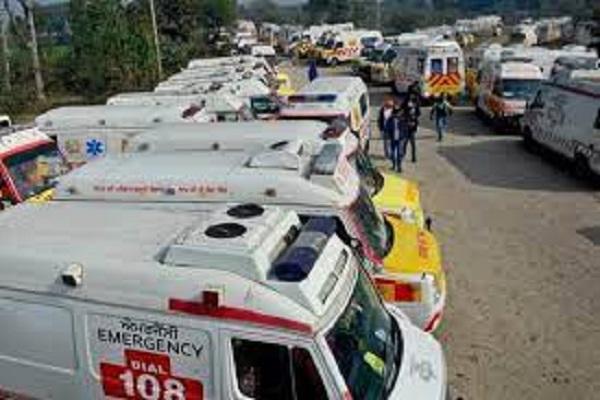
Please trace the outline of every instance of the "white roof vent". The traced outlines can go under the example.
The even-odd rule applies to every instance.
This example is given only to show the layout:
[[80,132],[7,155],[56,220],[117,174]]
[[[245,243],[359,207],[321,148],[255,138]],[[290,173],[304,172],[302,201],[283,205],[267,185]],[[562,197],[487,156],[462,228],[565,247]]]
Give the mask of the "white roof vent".
[[294,141],[288,142],[275,150],[271,150],[260,153],[251,158],[248,165],[251,168],[277,168],[295,170],[299,170],[302,165],[302,156],[304,153],[304,149],[303,144],[299,141]]
[[299,217],[293,212],[274,207],[266,207],[250,204],[226,208],[212,214],[210,219],[199,222],[182,233],[159,256],[161,263],[174,266],[226,270],[256,281],[266,281],[271,263],[287,245],[291,231],[297,232],[300,225]]

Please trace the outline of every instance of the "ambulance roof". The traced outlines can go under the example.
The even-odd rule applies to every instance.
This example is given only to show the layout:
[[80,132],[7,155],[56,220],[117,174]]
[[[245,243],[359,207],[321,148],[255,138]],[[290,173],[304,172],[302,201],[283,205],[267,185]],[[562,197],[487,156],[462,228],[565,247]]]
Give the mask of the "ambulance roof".
[[339,189],[335,184],[327,185],[316,183],[306,177],[310,167],[311,158],[297,154],[303,151],[301,147],[291,148],[299,143],[291,143],[288,149],[249,152],[233,151],[217,151],[166,153],[147,153],[125,154],[109,157],[87,164],[63,177],[56,189],[55,200],[86,200],[178,203],[241,202],[254,202],[268,204],[300,204],[312,207],[330,208],[344,205],[356,193],[343,194],[342,190],[351,191],[354,187]]
[[52,140],[46,135],[36,128],[17,130],[13,128],[8,128],[0,131],[0,157],[10,154],[21,148],[23,148],[37,144],[52,143]]
[[187,108],[180,106],[145,106],[123,106],[96,105],[92,106],[73,106],[63,107],[51,110],[37,117],[36,124],[40,129],[45,130],[76,128],[97,128],[101,129],[118,128],[133,128],[148,127],[166,123],[186,122],[186,118],[181,115]]
[[543,76],[540,68],[532,63],[527,62],[511,61],[506,62],[502,62],[500,65],[500,74],[503,79],[521,79],[542,80]]
[[[0,243],[0,271],[2,275],[2,286],[12,289],[78,298],[87,301],[163,311],[182,311],[181,303],[201,304],[203,291],[219,292],[219,306],[240,309],[287,320],[288,324],[307,332],[314,331],[322,317],[338,302],[341,294],[349,290],[352,268],[347,265],[352,260],[344,246],[334,234],[334,220],[319,219],[302,226],[296,214],[276,208],[251,206],[252,214],[233,212],[230,207],[199,213],[116,204],[80,203],[50,203],[43,205],[24,205],[0,214],[0,226],[6,235]],[[62,277],[68,267],[82,269],[82,282],[77,286],[65,284]],[[296,249],[313,248],[311,260],[300,258]],[[314,235],[329,239],[322,245],[312,246]],[[332,288],[327,281],[333,273],[339,278]]]
[[328,125],[322,122],[306,120],[308,121],[264,121],[226,122],[215,124],[179,124],[158,127],[141,134],[130,141],[130,150],[135,151],[165,152],[174,151],[193,151],[196,143],[204,143],[203,150],[207,141],[214,143],[220,149],[224,148],[219,145],[225,142],[230,144],[237,143],[240,150],[244,150],[244,145],[250,142],[260,140],[278,142],[292,141],[299,138],[307,138],[318,139],[326,129]]
[[298,114],[315,113],[320,114],[343,115],[349,112],[351,107],[349,94],[356,91],[360,88],[366,91],[366,87],[364,83],[360,78],[354,77],[325,77],[323,78],[317,78],[293,95],[288,97],[288,105],[282,108],[281,112],[281,116],[285,118]]

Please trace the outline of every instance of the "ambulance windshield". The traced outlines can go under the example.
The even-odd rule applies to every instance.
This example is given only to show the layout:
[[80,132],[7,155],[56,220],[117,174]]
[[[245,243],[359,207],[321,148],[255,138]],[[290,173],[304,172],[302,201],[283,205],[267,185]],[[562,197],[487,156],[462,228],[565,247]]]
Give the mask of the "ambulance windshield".
[[523,100],[527,100],[533,97],[537,91],[540,84],[540,80],[528,79],[503,79],[502,84],[502,93],[504,98],[509,99]]
[[67,164],[54,143],[49,143],[8,157],[5,162],[9,174],[22,199],[26,199],[39,194],[55,186],[57,182],[58,177],[68,172]]
[[353,398],[365,400],[387,398],[395,384],[401,362],[403,350],[402,336],[397,324],[385,309],[365,272],[361,270],[354,291],[346,308],[338,320],[326,336],[327,343],[335,359],[340,372],[344,378]]
[[383,187],[384,183],[384,178],[366,154],[361,149],[352,155],[357,171],[361,179],[361,183],[365,186],[371,197],[377,195]]
[[347,218],[348,222],[353,228],[356,235],[366,240],[367,244],[373,251],[378,258],[383,259],[388,254],[393,242],[393,235],[390,230],[383,217],[376,209],[370,197],[365,188],[361,184],[360,193],[354,202],[347,210]]

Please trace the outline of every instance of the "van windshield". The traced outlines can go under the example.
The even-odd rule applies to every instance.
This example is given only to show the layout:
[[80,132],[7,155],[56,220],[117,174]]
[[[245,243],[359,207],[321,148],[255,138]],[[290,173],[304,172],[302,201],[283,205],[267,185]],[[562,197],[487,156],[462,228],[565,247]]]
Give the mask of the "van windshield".
[[330,331],[326,335],[327,344],[335,359],[340,372],[344,378],[353,398],[365,400],[387,398],[395,384],[400,367],[403,350],[403,338],[396,322],[385,309],[365,272],[361,269],[351,298],[346,308]]
[[539,88],[540,82],[539,80],[517,79],[502,79],[502,96],[507,99],[527,100],[533,97]]
[[26,199],[37,195],[55,186],[58,178],[68,172],[68,168],[65,160],[60,153],[55,143],[49,143],[8,157],[5,162],[10,177],[22,199]]
[[346,215],[349,221],[348,222],[354,229],[355,234],[359,235],[368,243],[366,243],[379,259],[383,259],[389,252],[393,243],[393,236],[391,229],[385,221],[381,213],[378,212],[365,188],[361,185],[359,191],[359,196],[354,202],[346,211]]
[[377,195],[383,187],[385,179],[367,155],[366,156],[362,150],[359,150],[352,155],[351,162],[355,167],[360,177],[361,183],[365,186],[371,197]]

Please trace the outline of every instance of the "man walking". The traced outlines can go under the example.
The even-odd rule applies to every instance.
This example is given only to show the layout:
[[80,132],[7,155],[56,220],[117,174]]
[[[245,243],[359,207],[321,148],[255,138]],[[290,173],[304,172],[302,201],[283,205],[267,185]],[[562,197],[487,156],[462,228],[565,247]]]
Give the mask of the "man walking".
[[377,123],[383,143],[384,155],[386,159],[391,159],[390,141],[390,137],[386,128],[387,122],[392,116],[393,111],[394,107],[394,102],[393,98],[388,95],[386,95],[382,106],[379,111],[378,119]]
[[421,113],[418,96],[415,92],[410,92],[404,102],[403,101],[402,112],[405,117],[407,125],[407,139],[404,143],[404,153],[406,154],[408,144],[410,144],[411,149],[412,161],[414,164],[417,160],[416,153],[416,134],[418,130],[419,120]]
[[430,116],[430,120],[435,120],[435,125],[438,136],[438,142],[442,141],[447,129],[448,125],[448,119],[452,114],[453,110],[450,104],[447,100],[446,94],[442,94],[442,96],[436,98],[435,102],[431,110]]
[[387,135],[390,139],[390,150],[393,170],[397,172],[402,172],[402,163],[404,156],[404,149],[408,134],[408,127],[406,117],[401,108],[396,104],[393,110],[392,115],[388,120],[386,124],[386,131]]

